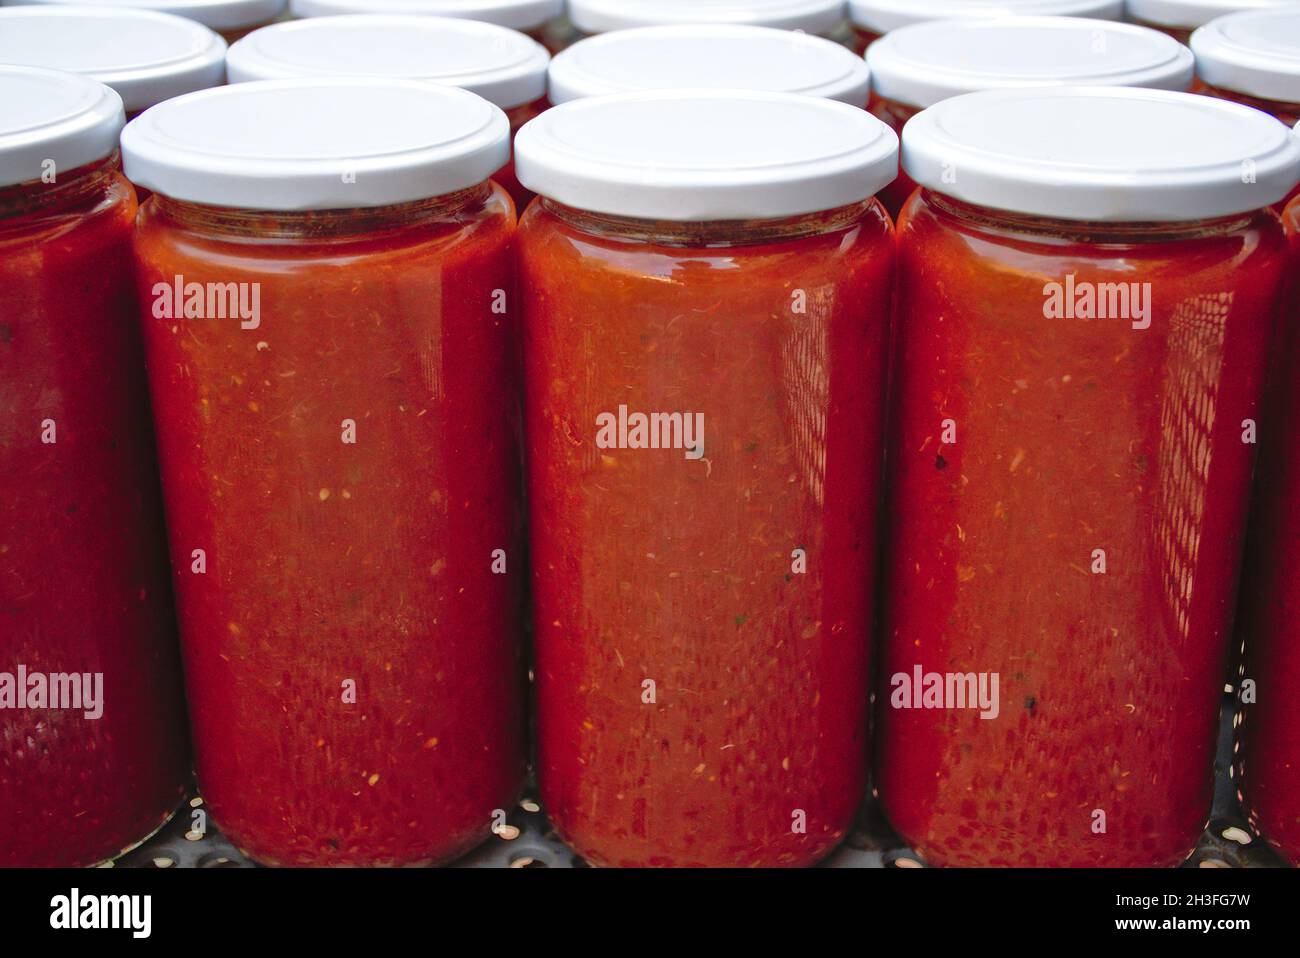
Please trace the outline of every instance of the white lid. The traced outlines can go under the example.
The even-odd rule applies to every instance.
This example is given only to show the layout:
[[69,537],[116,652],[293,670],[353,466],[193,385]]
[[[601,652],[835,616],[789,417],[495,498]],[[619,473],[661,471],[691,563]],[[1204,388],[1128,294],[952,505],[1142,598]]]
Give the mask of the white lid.
[[230,82],[320,76],[359,75],[431,80],[467,89],[506,109],[540,100],[545,94],[549,54],[542,45],[520,32],[485,22],[451,18],[392,15],[362,15],[312,18],[275,24],[252,32],[232,45],[226,60]]
[[956,199],[1001,210],[1069,220],[1120,222],[1166,222],[1194,220],[1263,209],[1283,198],[1300,178],[1300,143],[1285,126],[1261,111],[1232,102],[1188,93],[1119,87],[1069,87],[981,91],[947,99],[917,114],[903,128],[902,165],[915,182]]
[[997,19],[929,21],[892,31],[871,45],[867,52],[874,91],[881,97],[914,107],[927,107],[949,97],[984,89],[1057,85],[1132,86],[1187,90],[1193,77],[1193,57],[1187,47],[1157,30],[1110,21],[1065,17],[1012,17]]
[[1240,11],[1262,8],[1295,2],[1295,0],[1127,0],[1127,11],[1130,18],[1137,21],[1175,28],[1196,28],[1220,16]]
[[776,92],[695,89],[625,93],[575,100],[551,109],[525,124],[515,138],[516,177],[529,190],[582,210],[626,217],[689,222],[778,218],[831,209],[865,200],[896,178],[898,138],[891,129],[863,109],[833,100]]
[[[228,31],[271,22],[284,10],[285,0],[76,0],[77,5],[128,7],[178,15],[201,23],[215,30]],[[70,0],[1,0],[7,4],[30,3],[64,5]]]
[[1300,102],[1300,5],[1289,5],[1275,9],[1241,12],[1216,19],[1196,30],[1190,40],[1200,78],[1209,85],[1259,98],[1289,102]]
[[855,25],[883,34],[901,27],[937,19],[962,18],[990,18],[1014,15],[1061,15],[1113,20],[1121,19],[1123,12],[1123,0],[848,0],[850,18]]
[[24,6],[0,8],[0,63],[35,65],[84,74],[112,87],[122,97],[126,112],[136,112],[168,98],[223,83],[226,43],[217,33],[192,20],[151,11],[127,8],[72,6]]
[[812,33],[827,33],[840,24],[844,16],[844,0],[569,0],[568,14],[575,27],[586,33],[598,33],[636,27],[690,23],[733,23],[802,30]]
[[468,91],[418,80],[355,77],[249,82],[197,92],[156,105],[128,124],[121,134],[125,173],[134,183],[172,198],[217,206],[283,211],[375,207],[443,195],[481,183],[508,161],[510,127],[502,110]]
[[801,32],[743,25],[681,25],[618,30],[585,38],[556,56],[549,70],[549,94],[552,104],[588,96],[637,90],[684,88],[743,88],[822,96],[864,107],[868,97],[868,71],[866,62],[846,48],[827,39]]
[[521,30],[534,30],[563,13],[564,0],[290,0],[290,8],[293,16],[301,18],[347,14],[389,14],[430,15],[477,20]]
[[86,76],[37,67],[0,65],[0,187],[40,180],[51,160],[55,176],[107,157],[115,151],[125,117],[121,97],[109,87]]

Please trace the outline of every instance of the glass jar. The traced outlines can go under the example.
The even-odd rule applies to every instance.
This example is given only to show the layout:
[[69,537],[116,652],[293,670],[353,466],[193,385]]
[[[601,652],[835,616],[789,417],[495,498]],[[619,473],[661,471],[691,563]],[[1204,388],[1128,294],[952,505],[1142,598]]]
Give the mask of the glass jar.
[[[281,16],[285,9],[286,0],[21,0],[22,3],[57,5],[91,6],[106,8],[128,7],[175,15],[199,22],[216,32],[227,42],[233,42],[252,30],[269,23]],[[114,48],[106,43],[101,56],[113,53]],[[15,0],[0,0],[6,3],[15,3]]]
[[1188,43],[1193,32],[1198,28],[1217,18],[1237,12],[1290,3],[1295,0],[1126,0],[1126,12],[1130,21],[1163,31],[1183,43]]
[[564,11],[564,0],[290,0],[291,13],[297,18],[326,17],[355,14],[366,15],[378,14],[436,16],[486,22],[523,32],[552,51],[556,50],[552,40],[558,35],[554,28]]
[[[1019,16],[962,20],[930,20],[892,30],[866,53],[872,84],[871,112],[901,134],[903,125],[920,110],[950,97],[984,89],[1071,85],[1145,87],[1187,91],[1193,77],[1193,57],[1186,47],[1154,30],[1111,21],[1057,16]],[[897,178],[879,197],[895,218],[916,186],[902,170]]]
[[155,11],[128,7],[31,5],[0,8],[0,62],[46,67],[87,75],[113,88],[122,97],[127,119],[168,98],[223,84],[226,43],[220,36],[197,21]]
[[1184,93],[1116,87],[982,92],[951,98],[919,114],[905,129],[903,151],[909,174],[921,185],[899,217],[899,268],[881,676],[878,694],[876,780],[888,819],[929,863],[966,866],[1173,866],[1190,854],[1209,816],[1222,679],[1269,340],[1285,268],[1285,242],[1275,215],[1266,209],[1300,177],[1300,148],[1274,119],[1233,104]]
[[[269,79],[322,77],[342,74],[432,80],[472,91],[505,110],[512,134],[546,108],[548,52],[541,44],[517,31],[491,23],[448,17],[368,14],[317,17],[272,25],[258,30],[232,46],[226,61],[230,83]],[[492,177],[509,192],[520,213],[534,196],[519,185],[511,160]]]
[[135,194],[117,169],[116,142],[124,118],[120,96],[90,78],[30,67],[0,66],[0,419],[0,599],[5,611],[0,650],[0,866],[90,866],[130,849],[163,824],[182,800],[188,776],[187,740],[154,450],[131,278],[131,224],[136,212]]
[[1201,93],[1246,104],[1269,113],[1291,127],[1300,121],[1300,7],[1290,5],[1277,8],[1239,12],[1216,19],[1196,30],[1189,41],[1196,58],[1198,78],[1202,83]]
[[848,0],[848,12],[853,31],[852,48],[861,54],[881,36],[901,27],[937,20],[1002,18],[1013,15],[1026,16],[1050,15],[1119,20],[1123,17],[1123,0]]
[[737,24],[686,24],[616,30],[583,39],[555,57],[548,72],[549,97],[554,104],[590,96],[641,90],[695,88],[726,88],[764,90],[828,97],[862,108],[867,104],[869,82],[866,62],[843,46],[825,38],[796,31]]
[[1238,697],[1234,759],[1238,795],[1254,829],[1293,864],[1300,864],[1300,715],[1295,707],[1294,690],[1300,686],[1300,637],[1296,630],[1297,601],[1294,584],[1300,572],[1300,518],[1293,507],[1295,486],[1300,479],[1300,461],[1294,448],[1296,417],[1300,409],[1300,381],[1295,368],[1300,312],[1300,287],[1293,279],[1300,264],[1300,199],[1293,199],[1284,211],[1283,222],[1289,243],[1292,268],[1289,308],[1278,327],[1268,405],[1261,426],[1261,448],[1247,548],[1237,634],[1241,636],[1245,660]]
[[523,566],[518,470],[516,361],[511,320],[513,212],[506,194],[486,179],[506,159],[508,126],[500,110],[470,92],[421,81],[339,78],[238,84],[169,101],[128,125],[122,138],[126,170],[158,193],[141,211],[135,240],[150,383],[154,398],[200,788],[215,821],[235,844],[261,863],[279,865],[403,865],[450,860],[482,840],[518,796],[524,773],[520,588]]
[[[83,74],[111,86],[123,99],[127,121],[162,100],[224,83],[227,44],[220,36],[199,22],[167,13],[129,7],[40,5],[0,7],[0,63],[27,64]],[[150,193],[136,186],[137,202],[143,203]]]
[[893,260],[891,225],[871,193],[894,175],[896,136],[858,107],[792,94],[693,91],[610,95],[559,105],[523,129],[516,143],[520,177],[539,197],[522,220],[519,241],[525,368],[540,778],[543,801],[553,824],[583,857],[600,865],[729,866],[806,865],[826,855],[846,833],[864,789],[868,648],[881,442],[884,360]]
[[740,24],[801,31],[815,35],[835,37],[844,23],[844,0],[568,0],[567,14],[579,37],[638,27],[690,24]]

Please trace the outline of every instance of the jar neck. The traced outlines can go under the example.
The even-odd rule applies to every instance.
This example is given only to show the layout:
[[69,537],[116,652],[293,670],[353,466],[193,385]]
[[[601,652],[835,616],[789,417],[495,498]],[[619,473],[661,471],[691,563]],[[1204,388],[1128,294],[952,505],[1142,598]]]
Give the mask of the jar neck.
[[1192,239],[1230,233],[1247,225],[1258,215],[1259,211],[1190,221],[1172,222],[1105,222],[1079,221],[1008,212],[961,201],[924,187],[922,194],[923,200],[938,212],[991,231],[1020,234],[1037,239],[1050,239],[1089,245],[1114,244],[1130,245],[1137,243]]
[[156,193],[146,208],[150,217],[156,217],[181,228],[237,240],[243,238],[264,242],[268,240],[345,240],[357,237],[399,232],[436,223],[461,222],[482,214],[492,194],[491,184],[486,181],[471,188],[422,200],[378,207],[297,211],[276,211],[214,206],[179,200]]
[[1285,101],[1264,99],[1206,84],[1203,91],[1214,97],[1246,105],[1270,114],[1289,126],[1293,126],[1300,118],[1300,103]]
[[756,245],[790,240],[848,228],[867,216],[876,201],[872,199],[826,211],[783,218],[679,222],[625,217],[585,211],[542,197],[540,203],[543,208],[581,232],[609,238],[672,247],[709,248]]
[[48,215],[63,214],[91,207],[101,201],[117,181],[119,166],[119,155],[115,152],[103,159],[66,172],[51,171],[50,179],[39,179],[0,188],[0,220],[7,225],[13,221]]

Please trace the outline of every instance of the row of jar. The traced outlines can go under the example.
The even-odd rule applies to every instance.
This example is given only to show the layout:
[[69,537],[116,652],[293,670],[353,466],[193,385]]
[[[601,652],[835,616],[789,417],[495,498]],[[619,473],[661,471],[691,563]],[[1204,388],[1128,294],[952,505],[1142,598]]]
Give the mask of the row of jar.
[[[146,111],[121,131],[123,103],[111,89],[77,75],[11,66],[0,71],[0,343],[5,354],[0,563],[5,619],[0,689],[0,863],[95,862],[139,840],[171,813],[187,781],[187,739],[171,629],[174,590],[198,780],[215,820],[238,846],[270,865],[447,861],[484,837],[519,792],[525,769],[523,590],[530,581],[540,788],[552,821],[595,864],[790,865],[816,862],[844,836],[867,780],[870,633],[877,617],[875,781],[891,822],[933,864],[1173,865],[1188,854],[1207,818],[1218,705],[1256,445],[1269,450],[1244,629],[1249,648],[1239,773],[1256,823],[1281,849],[1297,855],[1296,711],[1287,697],[1300,671],[1288,613],[1296,556],[1288,436],[1294,375],[1265,404],[1268,355],[1291,359],[1290,324],[1273,336],[1289,259],[1277,205],[1300,179],[1300,144],[1280,122],[1245,105],[1180,92],[1098,87],[987,91],[946,99],[908,121],[902,160],[917,190],[894,228],[873,195],[896,178],[898,137],[867,111],[829,99],[748,91],[645,92],[579,99],[539,114],[515,138],[518,180],[537,195],[518,225],[507,193],[488,179],[509,157],[509,119],[477,94],[420,81],[355,78],[250,82],[188,94]],[[129,180],[153,195],[138,212]],[[166,507],[169,575],[155,468]]]
[[[1300,4],[1239,13],[1211,21],[1192,37],[1192,51],[1163,33],[1134,25],[1071,17],[1015,17],[930,21],[897,29],[872,45],[865,59],[821,37],[763,27],[727,25],[682,25],[620,30],[583,40],[553,59],[543,46],[523,34],[495,24],[428,16],[329,16],[278,24],[254,31],[230,46],[205,26],[170,15],[132,9],[34,5],[0,9],[0,63],[42,66],[84,74],[107,83],[123,96],[128,117],[176,96],[230,82],[353,74],[434,80],[474,91],[508,112],[513,131],[550,105],[593,95],[681,87],[727,87],[823,96],[866,108],[898,130],[918,110],[960,93],[1047,84],[1116,85],[1198,91],[1259,107],[1291,125],[1300,119]],[[881,191],[881,200],[894,216],[914,186],[904,175]],[[509,166],[496,174],[521,210],[534,195],[516,181]]]
[[1126,19],[1158,29],[1185,42],[1192,31],[1222,14],[1287,3],[1295,0],[977,0],[723,0],[287,0],[0,0],[0,5],[120,6],[174,13],[206,25],[232,41],[287,15],[300,18],[354,14],[408,14],[466,18],[522,30],[557,51],[579,37],[624,29],[669,24],[744,24],[799,31],[843,40],[860,51],[881,36],[902,26],[949,17],[999,17],[1007,15],[1052,15]]

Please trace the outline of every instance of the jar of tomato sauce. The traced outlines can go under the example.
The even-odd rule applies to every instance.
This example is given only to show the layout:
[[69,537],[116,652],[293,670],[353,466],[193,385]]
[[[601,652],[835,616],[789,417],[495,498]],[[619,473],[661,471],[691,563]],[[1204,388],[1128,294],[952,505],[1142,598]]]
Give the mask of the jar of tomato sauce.
[[735,24],[688,24],[618,30],[583,39],[556,56],[549,68],[549,97],[554,104],[594,95],[641,90],[720,87],[796,93],[827,97],[865,108],[869,85],[867,63],[843,46],[825,38],[796,31]]
[[83,74],[112,87],[122,98],[127,119],[166,99],[224,83],[225,40],[197,21],[165,13],[129,7],[28,5],[0,8],[0,63],[34,65]]
[[1300,571],[1300,519],[1292,505],[1300,475],[1300,459],[1295,450],[1296,418],[1300,411],[1300,377],[1296,368],[1300,329],[1300,286],[1295,279],[1300,270],[1300,197],[1288,203],[1282,218],[1290,249],[1291,272],[1288,304],[1275,338],[1270,382],[1244,567],[1237,633],[1242,639],[1245,660],[1236,723],[1235,775],[1240,799],[1253,827],[1294,864],[1300,864],[1300,717],[1295,706],[1295,689],[1300,686],[1300,638],[1296,626],[1299,609],[1294,584]]
[[1286,265],[1285,239],[1270,206],[1300,178],[1300,144],[1273,118],[1238,104],[1170,91],[1111,88],[982,91],[946,100],[917,115],[903,132],[903,163],[919,185],[899,219],[899,293],[892,418],[888,549],[876,767],[880,796],[889,819],[927,860],[938,865],[1172,866],[1189,855],[1208,818],[1220,691],[1270,335]]
[[[512,133],[546,107],[548,52],[541,44],[517,31],[481,21],[430,16],[366,15],[322,17],[276,24],[254,32],[232,46],[226,61],[230,82],[347,74],[432,80],[470,90],[506,111]],[[520,186],[510,161],[493,176],[509,192],[520,212],[534,195]]]
[[122,140],[127,173],[157,193],[141,211],[135,241],[150,387],[154,398],[200,788],[217,823],[237,845],[263,864],[408,864],[449,860],[483,839],[520,790],[524,769],[519,590],[522,569],[511,250],[515,221],[507,194],[487,178],[507,159],[509,124],[500,109],[466,91],[415,80],[326,78],[242,83],[169,100],[126,126]]
[[[1185,46],[1156,30],[1110,21],[1071,17],[1027,16],[962,20],[933,20],[895,29],[873,44],[866,54],[872,77],[871,111],[901,134],[904,123],[922,109],[953,96],[985,89],[1075,85],[1128,86],[1188,90],[1193,76],[1193,56]],[[916,186],[904,171],[879,197],[895,218]]]
[[853,32],[853,48],[860,53],[882,36],[898,28],[940,19],[988,19],[1012,16],[1069,16],[1120,21],[1123,15],[1123,0],[848,0],[848,12]]
[[1300,6],[1291,5],[1272,9],[1246,11],[1219,18],[1196,30],[1190,41],[1202,90],[1209,95],[1244,103],[1269,113],[1288,125],[1300,122]]
[[0,866],[85,866],[116,857],[160,827],[181,801],[190,769],[154,448],[131,279],[131,224],[136,212],[134,193],[117,168],[117,138],[123,122],[122,98],[91,78],[39,68],[0,65],[0,607],[5,611],[0,636]]
[[1126,14],[1131,21],[1158,29],[1165,32],[1184,43],[1188,43],[1193,32],[1198,28],[1217,18],[1237,12],[1287,4],[1295,0],[1126,0]]
[[588,35],[638,27],[680,24],[744,24],[826,35],[835,34],[844,23],[844,0],[568,0],[568,16],[577,32]]
[[891,298],[893,248],[890,221],[872,195],[895,174],[897,136],[862,109],[827,99],[779,93],[693,90],[612,94],[559,105],[521,129],[516,143],[519,178],[540,195],[522,219],[519,239],[535,631],[540,785],[548,813],[562,835],[587,859],[601,865],[743,866],[808,864],[825,855],[844,836],[863,791],[869,623],[880,461],[884,342]]
[[[271,22],[284,12],[286,0],[0,0],[10,5],[33,4],[88,6],[111,8],[127,7],[177,15],[201,23],[218,33],[228,42],[233,42],[251,30]],[[106,40],[103,56],[107,56],[113,49]]]
[[290,0],[290,8],[294,17],[303,18],[357,14],[421,15],[467,19],[495,24],[525,33],[537,41],[549,44],[551,25],[564,13],[564,0]]

